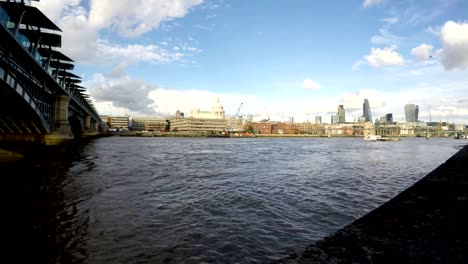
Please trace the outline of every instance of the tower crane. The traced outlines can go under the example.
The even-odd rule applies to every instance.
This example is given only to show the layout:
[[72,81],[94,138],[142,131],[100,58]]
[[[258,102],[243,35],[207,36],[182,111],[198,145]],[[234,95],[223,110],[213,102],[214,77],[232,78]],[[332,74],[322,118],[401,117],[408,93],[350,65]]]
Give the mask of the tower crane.
[[241,106],[242,108],[243,103],[241,103],[235,114],[233,118],[231,118],[228,126],[227,131],[231,132],[235,132],[239,131],[238,118],[240,112]]
[[234,119],[237,119],[240,112],[240,110],[243,104],[243,102],[242,102],[237,110],[236,115],[235,113]]

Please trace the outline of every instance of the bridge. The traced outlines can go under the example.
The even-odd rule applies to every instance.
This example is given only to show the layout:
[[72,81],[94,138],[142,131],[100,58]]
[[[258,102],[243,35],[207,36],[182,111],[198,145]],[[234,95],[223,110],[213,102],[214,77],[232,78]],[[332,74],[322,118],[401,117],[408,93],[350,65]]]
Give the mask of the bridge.
[[61,29],[56,25],[38,9],[22,1],[0,0],[0,142],[35,142],[47,145],[54,145],[63,144],[83,135],[91,135],[101,133],[105,128],[84,87],[80,86],[81,78],[73,73],[74,61],[61,52]]

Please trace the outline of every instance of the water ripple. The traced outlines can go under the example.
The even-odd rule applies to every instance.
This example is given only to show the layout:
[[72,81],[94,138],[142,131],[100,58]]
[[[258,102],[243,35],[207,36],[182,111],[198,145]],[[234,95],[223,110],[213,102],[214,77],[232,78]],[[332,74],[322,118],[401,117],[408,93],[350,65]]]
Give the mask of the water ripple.
[[282,257],[302,248],[316,240],[330,234],[380,205],[421,178],[462,147],[459,142],[440,139],[427,140],[409,139],[393,143],[371,143],[358,139],[205,139],[169,138],[127,138],[115,137],[99,139],[80,150],[52,176],[49,169],[61,162],[55,160],[48,165],[36,164],[33,170],[41,170],[41,176],[50,179],[39,183],[37,198],[49,206],[46,213],[51,247],[58,250],[52,256],[59,262],[116,263],[197,263],[205,262],[226,263],[243,263],[266,262]]

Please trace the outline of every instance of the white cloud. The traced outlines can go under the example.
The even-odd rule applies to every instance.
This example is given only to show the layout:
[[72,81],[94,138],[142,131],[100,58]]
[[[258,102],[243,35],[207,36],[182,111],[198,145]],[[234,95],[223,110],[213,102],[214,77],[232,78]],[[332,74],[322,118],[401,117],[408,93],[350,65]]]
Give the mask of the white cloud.
[[201,4],[204,0],[139,0],[131,1],[130,5],[128,1],[102,0],[91,0],[89,17],[91,25],[97,28],[109,28],[116,29],[122,36],[137,36],[145,33],[159,27],[161,22],[177,18],[184,17],[192,7]]
[[432,57],[433,52],[433,48],[431,45],[425,44],[424,43],[416,47],[411,50],[411,54],[415,56],[416,60],[419,62],[428,60],[431,56]]
[[57,20],[65,14],[70,13],[68,12],[72,11],[80,4],[81,0],[42,0],[44,1],[37,2],[33,2],[33,5],[37,7],[48,16],[51,20],[55,21]]
[[88,91],[96,103],[107,103],[112,102],[113,107],[118,107],[122,109],[127,109],[127,112],[134,113],[155,114],[152,106],[155,102],[148,97],[149,92],[158,87],[147,84],[145,81],[135,79],[128,76],[120,76],[116,78],[108,78],[101,74],[97,74],[89,83],[91,89]]
[[315,90],[320,89],[320,85],[312,80],[310,79],[305,79],[303,82],[303,88],[308,89]]
[[440,27],[439,29],[435,29],[430,26],[424,30],[426,31],[424,32],[427,32],[435,36],[440,36]]
[[[63,31],[62,36],[62,46],[65,53],[79,63],[95,63],[99,64],[114,63],[124,60],[131,62],[143,61],[153,63],[168,63],[180,61],[184,58],[201,52],[201,50],[186,43],[178,43],[179,50],[173,50],[169,47],[167,42],[162,42],[160,46],[151,44],[147,45],[136,44],[120,45],[111,43],[100,38],[100,31],[104,29],[116,29],[124,35],[136,36],[158,27],[161,21],[185,16],[190,8],[202,2],[202,0],[187,0],[167,1],[163,0],[141,1],[133,1],[131,5],[124,1],[110,1],[106,0],[92,1],[89,12],[80,4],[80,0],[47,0],[34,4],[56,22]],[[145,21],[154,15],[156,19],[149,24]],[[101,20],[106,18],[110,21]]]
[[364,56],[364,60],[372,66],[375,67],[382,67],[396,65],[402,65],[404,64],[404,60],[400,54],[398,52],[394,51],[397,47],[385,47],[384,49],[374,48],[371,49],[371,53],[368,55]]
[[375,35],[371,37],[371,42],[375,44],[377,44],[394,45],[399,44],[401,38],[391,33],[390,32],[390,27],[394,24],[398,22],[400,20],[396,17],[389,17],[380,20],[384,22],[383,26],[379,29],[379,35]]
[[390,31],[386,28],[380,28],[379,31],[380,35],[375,35],[371,37],[371,42],[375,44],[395,44],[400,42],[399,37],[389,32]]
[[175,61],[181,61],[184,56],[184,54],[177,51],[173,52],[167,50],[156,45],[129,45],[125,46],[115,45],[111,45],[103,41],[99,41],[98,54],[100,58],[110,62],[113,61],[122,60],[132,62],[140,61],[154,63],[169,63]]
[[442,63],[447,70],[456,69],[464,70],[468,68],[468,22],[461,23],[457,23],[453,21],[447,21],[444,25],[441,31],[440,36],[442,44],[442,49],[440,53]]
[[378,5],[384,2],[384,0],[364,0],[363,2],[363,6],[367,8],[368,7],[369,7],[373,6]]
[[59,19],[58,24],[62,29],[62,47],[65,53],[77,62],[88,61],[92,58],[97,58],[98,43],[97,41],[99,36],[97,31],[89,25],[87,17],[85,15],[77,14],[69,14]]

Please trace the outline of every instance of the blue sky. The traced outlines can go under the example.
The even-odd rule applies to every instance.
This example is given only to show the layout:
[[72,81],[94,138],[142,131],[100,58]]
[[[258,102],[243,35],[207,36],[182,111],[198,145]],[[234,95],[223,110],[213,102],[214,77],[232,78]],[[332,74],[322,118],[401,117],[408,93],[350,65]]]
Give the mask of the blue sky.
[[429,121],[429,107],[433,121],[447,121],[468,124],[468,2],[460,0],[398,1],[384,0],[344,1],[268,0],[151,0],[129,1],[97,0],[42,0],[37,6],[63,29],[63,51],[76,60],[75,73],[83,77],[84,83],[101,114],[129,114],[133,116],[169,116],[180,110],[188,114],[194,107],[209,110],[218,96],[228,115],[233,115],[242,102],[241,115],[253,114],[256,121],[270,116],[272,120],[285,121],[291,116],[298,122],[313,120],[315,115],[322,115],[324,122],[330,122],[330,114],[336,113],[339,104],[344,104],[349,122],[361,115],[363,98],[369,99],[374,118],[392,112],[396,120],[402,120],[404,103],[414,103],[420,106],[420,119]]

